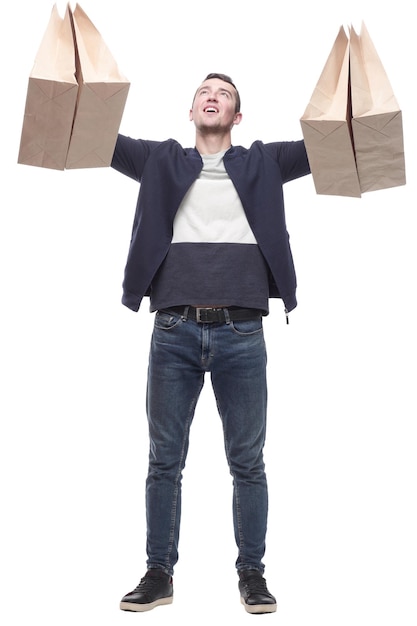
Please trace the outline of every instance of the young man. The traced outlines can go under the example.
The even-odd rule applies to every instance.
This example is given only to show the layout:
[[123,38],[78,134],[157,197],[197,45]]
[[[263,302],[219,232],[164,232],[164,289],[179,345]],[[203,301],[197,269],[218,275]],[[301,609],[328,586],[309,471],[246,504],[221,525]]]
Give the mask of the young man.
[[229,77],[222,74],[209,74],[196,91],[190,114],[196,130],[195,147],[185,149],[173,140],[154,142],[119,136],[111,166],[141,183],[123,286],[123,304],[137,312],[144,295],[150,296],[150,310],[156,312],[149,359],[147,402],[150,441],[149,468],[146,485],[147,541],[147,571],[137,587],[123,598],[120,606],[122,610],[145,611],[173,601],[173,569],[177,561],[181,505],[181,480],[188,449],[189,431],[206,372],[210,372],[213,389],[223,426],[226,455],[233,481],[233,521],[238,554],[236,562],[241,600],[248,613],[268,613],[276,611],[276,600],[268,590],[263,576],[268,497],[263,457],[267,409],[266,355],[261,317],[268,314],[269,297],[281,297],[287,314],[296,306],[296,279],[285,221],[282,184],[311,172],[303,141],[268,143],[256,142],[248,149],[231,144],[231,130],[242,118],[239,93]]

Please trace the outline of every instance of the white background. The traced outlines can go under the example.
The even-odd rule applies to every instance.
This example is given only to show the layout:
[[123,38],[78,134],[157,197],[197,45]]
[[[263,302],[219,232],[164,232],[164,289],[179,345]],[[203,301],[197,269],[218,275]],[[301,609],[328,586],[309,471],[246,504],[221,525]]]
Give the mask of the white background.
[[[410,2],[376,3],[372,0],[287,3],[192,2],[188,0],[146,2],[85,0],[81,5],[101,33],[131,85],[121,129],[127,135],[149,139],[176,138],[185,145],[193,145],[194,133],[187,116],[194,90],[209,71],[230,73],[242,95],[243,123],[234,129],[234,144],[301,138],[300,120],[340,26],[364,21],[385,67],[403,113],[407,176],[407,186],[366,194],[360,199],[317,196],[310,176],[285,187],[288,226],[297,269],[299,305],[286,326],[281,301],[272,302],[265,328],[268,343],[270,402],[266,459],[271,501],[265,575],[278,600],[278,613],[261,618],[285,626],[416,625],[416,472],[416,212],[415,31]],[[175,603],[138,617],[119,611],[119,598],[136,585],[145,570],[144,485],[148,446],[144,401],[148,345],[153,319],[146,300],[137,315],[120,305],[121,286],[138,186],[109,168],[60,172],[16,164],[28,77],[53,6],[49,0],[20,1],[3,7],[0,250],[1,481],[0,622],[8,626],[85,624],[116,625],[143,619],[152,624],[178,619],[190,623],[203,618],[239,623],[252,619],[240,605],[234,563],[236,556],[232,530],[231,481],[224,457],[221,429],[208,378],[192,429],[190,452],[184,476],[184,500],[179,562],[175,574]],[[57,5],[63,16],[65,2]]]

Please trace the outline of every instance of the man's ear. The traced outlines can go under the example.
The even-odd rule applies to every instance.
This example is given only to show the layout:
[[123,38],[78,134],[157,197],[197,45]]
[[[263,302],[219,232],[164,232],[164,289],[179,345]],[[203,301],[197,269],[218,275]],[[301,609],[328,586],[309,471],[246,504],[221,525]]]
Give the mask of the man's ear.
[[193,121],[193,113],[192,109],[190,109],[189,114],[189,121]]
[[242,113],[238,112],[240,113],[236,113],[234,119],[233,124],[236,125],[240,124],[240,123],[242,120]]

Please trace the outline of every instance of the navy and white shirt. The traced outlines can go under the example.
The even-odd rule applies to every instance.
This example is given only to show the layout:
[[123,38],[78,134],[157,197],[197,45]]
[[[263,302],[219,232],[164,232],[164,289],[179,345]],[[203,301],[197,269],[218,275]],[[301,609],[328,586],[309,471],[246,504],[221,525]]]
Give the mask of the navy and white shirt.
[[202,171],[185,196],[174,218],[172,242],[167,255],[152,283],[150,294],[152,311],[179,305],[195,304],[236,306],[260,309],[267,313],[269,292],[268,268],[249,224],[240,199],[223,163],[224,151],[211,155],[202,155],[203,165]]

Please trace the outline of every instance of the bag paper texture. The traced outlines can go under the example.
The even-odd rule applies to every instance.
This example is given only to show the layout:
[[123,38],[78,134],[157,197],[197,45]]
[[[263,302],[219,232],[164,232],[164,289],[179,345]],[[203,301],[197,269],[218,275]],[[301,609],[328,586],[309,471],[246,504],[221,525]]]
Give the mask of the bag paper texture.
[[55,4],[52,10],[50,20],[29,78],[18,163],[62,170],[67,169],[102,167],[110,166],[130,84],[119,71],[117,65],[99,32],[78,4],[73,12],[68,3],[63,20],[59,15]]
[[72,128],[78,91],[78,85],[75,76],[75,57],[71,21],[68,7],[63,19],[59,16],[56,6],[54,6],[48,24],[29,77],[18,161],[18,163],[61,170],[65,168],[66,159]]
[[349,70],[349,40],[342,26],[341,27],[313,93],[301,120],[301,125],[317,194],[342,195],[360,197],[360,189],[351,137],[348,94]]
[[305,112],[300,120],[315,187],[318,194],[358,197],[364,192],[405,184],[405,168],[403,142],[402,115],[381,62],[363,23],[359,37],[351,27],[348,37],[343,27],[341,27]]
[[406,184],[403,137],[402,114],[386,73],[364,23],[358,36],[352,27],[350,33],[350,60],[351,74],[350,78],[352,106],[352,127],[358,173],[362,193]]
[[77,56],[77,75],[79,86],[78,98],[70,144],[66,164],[67,169],[109,166],[111,162],[130,85],[126,78],[121,74],[115,61],[100,34],[78,3],[73,13],[73,22]]

